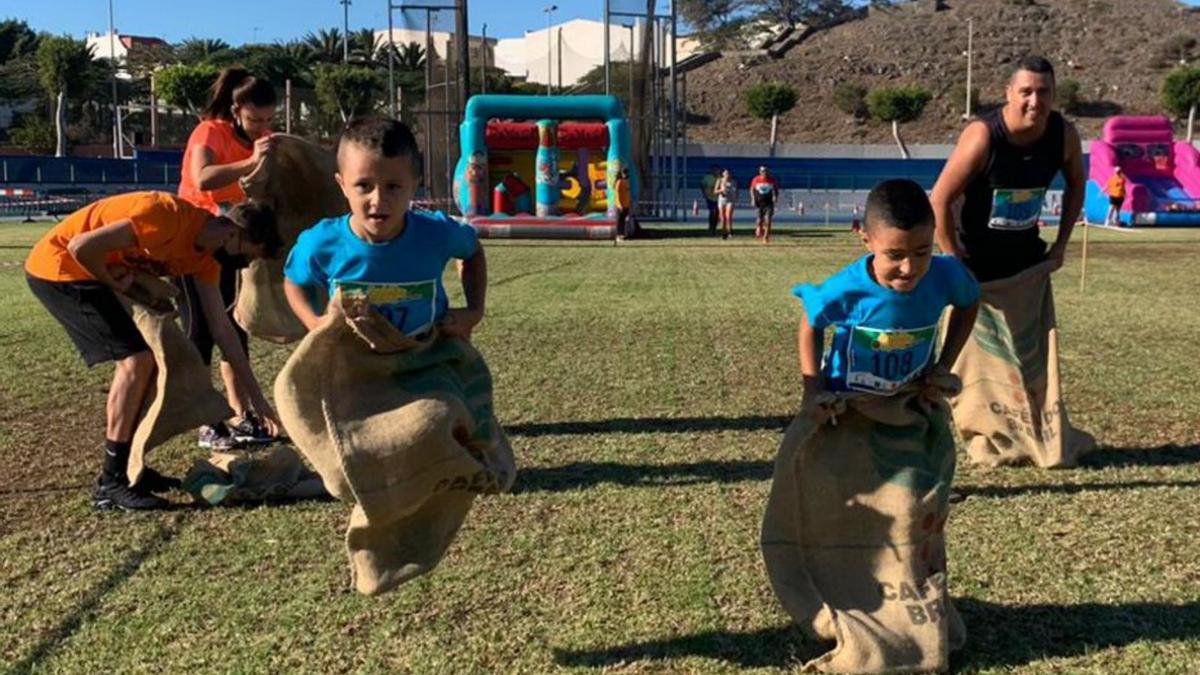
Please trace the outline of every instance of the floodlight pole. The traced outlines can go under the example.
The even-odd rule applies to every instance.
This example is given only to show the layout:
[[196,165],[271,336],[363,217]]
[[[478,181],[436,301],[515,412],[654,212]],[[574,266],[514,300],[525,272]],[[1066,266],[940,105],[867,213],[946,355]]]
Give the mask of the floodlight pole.
[[344,64],[348,63],[349,55],[349,43],[348,20],[348,10],[352,0],[338,0],[343,5],[344,13],[343,38],[343,62]]
[[611,71],[610,48],[610,24],[611,20],[610,11],[610,0],[604,0],[603,17],[604,32],[603,41],[604,57],[603,61],[604,71],[604,91],[605,95],[611,95]]
[[118,101],[117,76],[117,60],[115,52],[115,36],[113,0],[109,0],[108,6],[110,54],[110,59],[112,66],[111,90],[113,115],[113,158],[120,158],[121,128]]
[[431,199],[433,196],[432,168],[430,168],[432,160],[432,104],[431,83],[433,75],[433,68],[432,63],[434,55],[431,26],[432,9],[426,8],[426,41],[425,96],[426,118],[425,137],[426,145],[425,158],[422,163],[424,171],[427,190]]
[[469,41],[468,4],[467,0],[456,0],[456,32],[458,36],[458,61],[456,65],[456,73],[458,81],[458,92],[457,103],[458,111],[465,111],[466,102],[470,95],[469,76],[470,72],[469,63]]
[[487,64],[487,22],[482,23],[481,40],[481,93],[486,94],[487,90],[486,86]]
[[669,68],[670,90],[669,108],[670,112],[669,131],[671,138],[670,178],[671,182],[671,220],[676,220],[678,216],[678,201],[679,191],[677,167],[679,149],[677,131],[677,119],[678,115],[676,67],[676,35],[677,25],[675,0],[670,0],[669,5],[670,35],[670,63]]
[[965,111],[964,118],[970,119],[972,110],[972,83],[973,49],[973,19],[968,18],[968,37],[967,60],[966,99]]
[[552,65],[553,57],[551,35],[551,24],[553,11],[557,10],[557,5],[549,5],[542,10],[546,13],[547,56],[547,96],[552,95]]
[[388,74],[390,114],[393,119],[397,118],[397,98],[395,78],[395,65],[394,61],[395,49],[393,21],[393,12],[394,6],[391,0],[387,0],[388,9],[387,14],[388,40]]

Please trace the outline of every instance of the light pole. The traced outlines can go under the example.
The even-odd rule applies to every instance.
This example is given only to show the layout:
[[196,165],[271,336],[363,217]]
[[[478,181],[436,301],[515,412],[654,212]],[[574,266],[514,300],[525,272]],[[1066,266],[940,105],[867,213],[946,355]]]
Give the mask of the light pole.
[[630,38],[629,39],[628,64],[628,81],[629,99],[628,101],[629,111],[632,111],[634,96],[634,37],[635,21],[628,24],[623,24],[623,26],[629,29]]
[[972,77],[973,55],[973,19],[969,18],[968,23],[967,69],[966,88],[966,98],[964,119],[970,119],[972,108]]
[[348,63],[349,53],[348,13],[351,0],[339,0],[340,4],[342,4],[344,9],[343,42],[343,64]]
[[487,62],[487,22],[482,23],[481,48],[481,93],[486,94],[487,92],[486,72]]
[[548,60],[547,67],[547,95],[552,95],[552,52],[551,27],[552,13],[558,9],[557,5],[551,5],[544,8],[547,19],[546,27],[547,43],[547,56]]

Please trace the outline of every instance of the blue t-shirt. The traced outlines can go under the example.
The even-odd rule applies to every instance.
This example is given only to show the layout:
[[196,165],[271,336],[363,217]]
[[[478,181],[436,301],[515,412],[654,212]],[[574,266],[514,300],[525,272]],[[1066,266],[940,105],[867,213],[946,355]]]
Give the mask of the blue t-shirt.
[[802,300],[810,326],[819,331],[834,325],[833,341],[822,367],[827,389],[834,391],[857,391],[888,395],[920,376],[932,365],[940,317],[947,305],[963,308],[976,304],[980,296],[980,286],[959,259],[947,256],[934,256],[928,271],[913,290],[906,292],[895,291],[874,281],[869,272],[872,256],[868,253],[819,285],[799,284],[791,291]]
[[[331,298],[339,288],[346,294],[365,294],[370,304],[406,335],[418,335],[430,329],[447,312],[448,300],[441,276],[450,258],[469,259],[478,249],[477,233],[472,227],[452,220],[442,213],[409,210],[406,215],[406,225],[400,236],[385,242],[372,244],[358,237],[350,228],[350,214],[323,220],[301,233],[285,264],[284,274],[292,283],[310,290],[323,287]],[[324,307],[314,306],[314,310],[323,313]]]

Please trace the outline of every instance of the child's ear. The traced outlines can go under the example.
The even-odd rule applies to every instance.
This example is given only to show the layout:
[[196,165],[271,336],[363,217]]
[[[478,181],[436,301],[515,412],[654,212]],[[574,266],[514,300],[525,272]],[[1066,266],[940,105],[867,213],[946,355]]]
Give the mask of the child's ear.
[[860,236],[864,247],[870,250],[870,239],[868,231],[864,226],[860,232]]
[[336,182],[340,189],[344,190],[344,186],[343,179],[340,172],[335,172],[334,178]]

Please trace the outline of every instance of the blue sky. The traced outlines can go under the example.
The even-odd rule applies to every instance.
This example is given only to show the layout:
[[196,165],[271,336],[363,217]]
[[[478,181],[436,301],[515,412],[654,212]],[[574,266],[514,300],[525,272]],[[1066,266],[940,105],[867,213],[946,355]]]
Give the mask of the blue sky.
[[[114,0],[115,27],[122,33],[161,37],[173,43],[191,36],[219,38],[231,43],[284,41],[317,29],[342,26],[343,9],[338,0]],[[560,9],[553,14],[555,23],[574,18],[602,18],[603,0],[469,0],[470,32],[478,35],[483,22],[488,23],[488,36],[513,37],[545,25],[543,7],[556,3]],[[0,0],[0,18],[12,17],[26,20],[34,29],[82,37],[87,31],[106,32],[108,23],[108,0]],[[349,25],[352,30],[368,27],[382,30],[387,24],[387,0],[352,0]],[[449,0],[413,0],[418,4],[449,4]],[[192,7],[204,7],[202,12]]]
[[[162,37],[172,43],[193,36],[219,38],[235,45],[250,41],[271,42],[296,38],[316,29],[342,26],[342,7],[337,0],[113,0],[116,26],[121,33]],[[603,0],[469,0],[470,33],[479,34],[483,22],[488,23],[488,36],[513,37],[546,24],[542,8],[552,3],[560,7],[554,15],[555,22],[578,18],[602,19]],[[108,19],[108,0],[0,0],[0,18],[11,17],[23,19],[36,29],[82,37],[88,31],[106,32]],[[352,0],[350,11],[350,29],[387,27],[386,0]],[[441,4],[450,0],[413,0],[430,4]],[[1188,0],[1188,4],[1200,4],[1200,0]]]

